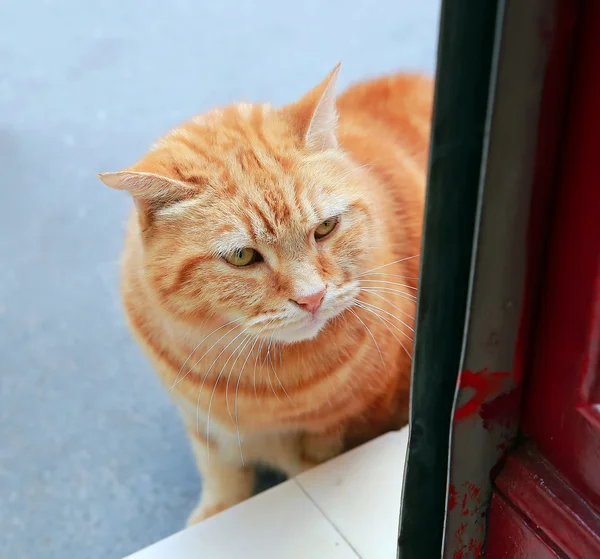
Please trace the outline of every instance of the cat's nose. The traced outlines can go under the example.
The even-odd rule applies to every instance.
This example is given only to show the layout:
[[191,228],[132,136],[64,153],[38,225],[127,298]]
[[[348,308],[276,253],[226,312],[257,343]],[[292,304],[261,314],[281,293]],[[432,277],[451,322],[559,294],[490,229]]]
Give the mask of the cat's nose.
[[313,314],[317,312],[321,306],[325,295],[325,288],[315,293],[309,295],[296,298],[292,300],[294,302],[300,307]]

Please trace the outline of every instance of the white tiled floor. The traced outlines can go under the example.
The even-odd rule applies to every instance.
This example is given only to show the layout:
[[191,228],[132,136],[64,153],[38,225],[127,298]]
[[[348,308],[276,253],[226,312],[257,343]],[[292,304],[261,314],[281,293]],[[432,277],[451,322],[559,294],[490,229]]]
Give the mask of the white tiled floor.
[[227,559],[237,557],[251,559],[341,559],[351,558],[372,559],[395,559],[403,474],[408,437],[408,427],[400,431],[386,435],[261,494],[192,528],[185,530],[130,556],[130,559]]

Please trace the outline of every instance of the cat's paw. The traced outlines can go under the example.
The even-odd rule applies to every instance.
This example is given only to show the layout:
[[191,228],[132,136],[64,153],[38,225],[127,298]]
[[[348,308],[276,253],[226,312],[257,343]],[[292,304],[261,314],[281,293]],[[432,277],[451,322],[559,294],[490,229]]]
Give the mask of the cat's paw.
[[199,504],[192,512],[188,518],[186,525],[188,527],[192,526],[217,514],[229,508],[229,506],[223,503],[207,505]]

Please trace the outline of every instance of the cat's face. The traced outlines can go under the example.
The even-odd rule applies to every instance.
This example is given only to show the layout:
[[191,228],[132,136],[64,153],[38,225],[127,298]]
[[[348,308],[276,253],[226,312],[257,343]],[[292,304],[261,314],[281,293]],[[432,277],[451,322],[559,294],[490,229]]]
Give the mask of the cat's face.
[[298,103],[277,110],[261,105],[238,105],[209,113],[177,129],[160,141],[150,153],[130,170],[102,177],[109,185],[129,190],[136,200],[143,232],[145,276],[164,308],[188,321],[203,320],[209,315],[223,322],[235,321],[247,333],[290,343],[312,338],[332,319],[351,306],[359,291],[357,277],[365,268],[378,236],[378,225],[364,186],[365,175],[337,146],[334,134],[335,112],[330,78]]

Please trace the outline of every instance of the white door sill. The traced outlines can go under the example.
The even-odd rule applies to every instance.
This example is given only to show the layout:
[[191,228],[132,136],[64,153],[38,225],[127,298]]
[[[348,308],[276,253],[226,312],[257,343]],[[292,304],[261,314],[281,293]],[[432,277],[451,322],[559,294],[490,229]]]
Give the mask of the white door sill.
[[395,559],[397,554],[398,523],[404,467],[408,438],[408,426],[400,431],[387,434],[314,469],[258,495],[193,527],[176,534],[130,556],[129,559],[228,559],[232,558],[263,559],[342,559],[351,558],[372,559]]

